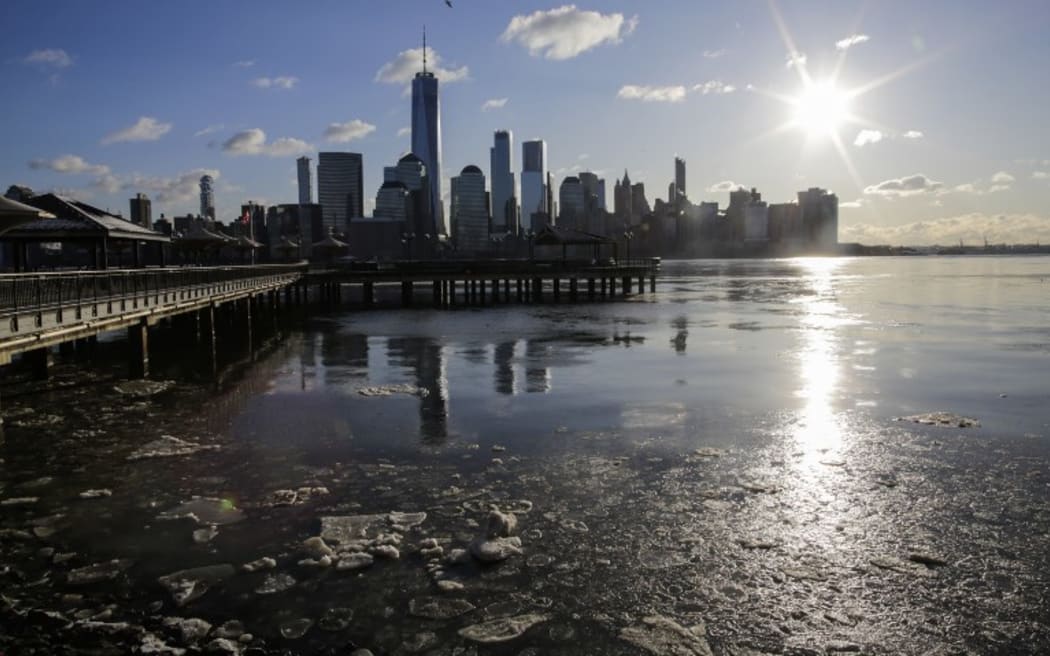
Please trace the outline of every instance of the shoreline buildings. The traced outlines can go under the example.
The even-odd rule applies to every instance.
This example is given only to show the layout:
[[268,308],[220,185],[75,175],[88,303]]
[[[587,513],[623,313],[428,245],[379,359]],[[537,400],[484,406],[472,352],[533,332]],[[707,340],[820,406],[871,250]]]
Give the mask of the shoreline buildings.
[[519,230],[517,211],[518,196],[512,162],[513,156],[513,133],[509,130],[499,130],[494,133],[494,144],[490,149],[491,208],[492,226],[492,234],[517,234]]

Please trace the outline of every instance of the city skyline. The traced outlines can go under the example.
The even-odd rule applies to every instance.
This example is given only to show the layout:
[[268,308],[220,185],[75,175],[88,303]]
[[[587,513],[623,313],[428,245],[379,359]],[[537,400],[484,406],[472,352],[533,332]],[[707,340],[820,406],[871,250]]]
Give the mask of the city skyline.
[[[67,3],[13,3],[14,34],[0,49],[5,72],[20,101],[0,109],[10,137],[0,169],[6,184],[25,184],[41,192],[56,190],[123,213],[136,192],[151,196],[154,218],[195,210],[201,176],[212,175],[219,220],[230,221],[249,198],[265,204],[291,203],[297,198],[296,156],[349,150],[363,154],[366,215],[383,180],[382,168],[409,150],[410,105],[405,92],[421,65],[420,27],[427,23],[429,63],[441,88],[445,206],[448,211],[448,173],[477,164],[491,181],[489,154],[495,129],[511,130],[519,143],[543,138],[555,184],[584,170],[612,181],[624,168],[656,198],[675,179],[674,156],[689,162],[689,199],[726,203],[734,186],[757,187],[771,200],[791,200],[797,190],[821,185],[840,197],[840,240],[884,243],[1050,240],[1050,140],[1037,118],[1049,95],[1022,64],[1045,61],[1048,50],[1038,27],[1050,9],[1036,2],[1017,2],[988,17],[977,3],[839,5],[829,8],[809,2],[690,5],[654,9],[616,1],[571,5],[524,3],[512,7],[418,2],[410,18],[381,6],[350,9],[323,4],[307,14],[274,5],[219,7],[207,33],[208,47],[153,48],[147,36],[117,29],[124,19],[169,25],[175,38],[202,27],[185,9],[114,3],[94,10]],[[317,33],[305,50],[268,51],[236,37],[278,23],[291,36]],[[152,92],[97,110],[112,78]],[[839,69],[837,90],[864,89],[833,115],[842,97],[821,83]],[[839,121],[837,148],[822,124]],[[815,93],[807,93],[802,70],[811,76]],[[513,149],[513,170],[521,171],[520,151]],[[81,28],[90,12],[91,40]],[[77,106],[76,120],[68,120],[68,104]],[[336,44],[324,36],[346,32]],[[192,102],[202,92],[212,101]]]

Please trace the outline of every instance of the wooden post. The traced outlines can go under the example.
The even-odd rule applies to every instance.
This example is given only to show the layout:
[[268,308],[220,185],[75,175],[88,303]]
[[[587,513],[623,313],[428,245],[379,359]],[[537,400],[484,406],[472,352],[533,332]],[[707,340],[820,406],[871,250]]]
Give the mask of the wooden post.
[[509,278],[504,279],[504,302],[509,303],[511,299],[510,280]]
[[434,307],[440,308],[442,304],[441,281],[435,279],[432,283],[432,300]]
[[569,287],[570,301],[574,303],[578,300],[578,278],[571,278],[570,280]]
[[539,277],[535,277],[533,280],[533,302],[541,302],[543,293],[543,280]]
[[201,331],[203,339],[203,345],[204,365],[213,377],[217,374],[217,346],[216,323],[216,305],[213,303],[200,311],[201,327]]
[[651,275],[650,278],[650,292],[655,294],[656,290],[656,279],[655,275]]
[[600,294],[603,299],[607,297],[607,280],[603,275],[600,280],[601,280],[600,285]]
[[517,278],[516,283],[517,302],[522,304],[524,297],[523,282],[521,278]]
[[402,281],[401,285],[402,291],[402,302],[403,306],[411,306],[413,301],[413,285],[412,281]]
[[588,290],[588,295],[589,299],[593,300],[595,296],[596,282],[594,278],[588,278],[587,282]]
[[135,379],[149,377],[149,347],[148,342],[149,328],[147,319],[142,318],[134,325],[128,327],[127,332],[129,355],[129,377]]
[[556,303],[560,298],[560,279],[555,277],[552,281],[553,292],[553,296]]
[[23,360],[29,365],[31,377],[36,380],[48,380],[50,373],[50,367],[53,363],[53,357],[48,347],[27,351],[23,356]]
[[478,301],[480,305],[485,305],[486,299],[486,293],[485,291],[486,287],[486,282],[483,278],[478,281],[479,285],[479,292]]
[[630,294],[632,289],[632,280],[629,274],[623,277],[622,286],[622,294],[626,295]]

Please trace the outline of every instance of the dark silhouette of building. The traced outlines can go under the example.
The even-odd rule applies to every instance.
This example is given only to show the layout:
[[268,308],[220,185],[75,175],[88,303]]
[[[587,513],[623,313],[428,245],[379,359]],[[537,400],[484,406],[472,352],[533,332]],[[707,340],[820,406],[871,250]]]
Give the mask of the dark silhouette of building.
[[135,197],[129,199],[130,207],[130,214],[131,222],[151,230],[153,226],[151,208],[151,202],[148,196],[142,193],[137,193]]

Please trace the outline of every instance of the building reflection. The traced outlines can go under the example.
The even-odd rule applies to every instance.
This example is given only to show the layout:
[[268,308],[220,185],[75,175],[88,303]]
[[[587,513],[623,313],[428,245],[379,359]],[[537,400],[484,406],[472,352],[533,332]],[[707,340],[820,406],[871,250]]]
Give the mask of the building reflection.
[[517,393],[515,389],[516,379],[514,365],[514,360],[517,342],[513,341],[497,343],[494,348],[493,358],[494,368],[494,386],[496,393],[503,395],[513,395]]
[[535,340],[525,340],[525,358],[526,362],[525,373],[525,393],[548,393],[551,389],[551,373],[547,365],[549,348],[546,343]]
[[448,427],[449,401],[446,352],[440,343],[429,337],[392,337],[387,340],[388,358],[392,367],[410,368],[413,372],[415,386],[427,391],[425,395],[421,395],[419,401],[420,430],[421,438],[425,444],[441,444],[448,438]]
[[672,320],[671,325],[676,331],[675,335],[671,341],[674,351],[680,355],[685,354],[687,346],[688,329],[688,320],[686,316],[682,315],[677,317]]

